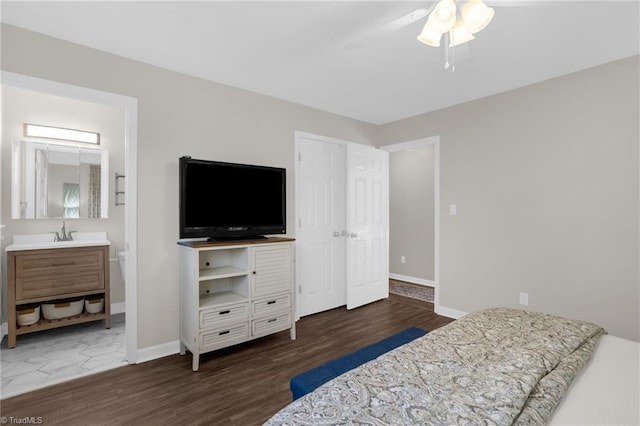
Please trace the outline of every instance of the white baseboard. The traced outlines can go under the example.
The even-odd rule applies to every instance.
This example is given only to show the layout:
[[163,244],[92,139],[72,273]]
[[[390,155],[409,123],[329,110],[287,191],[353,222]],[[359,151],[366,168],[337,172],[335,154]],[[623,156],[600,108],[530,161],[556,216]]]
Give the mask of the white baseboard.
[[389,273],[389,278],[391,279],[408,282],[414,284],[435,287],[435,282],[431,280],[402,275],[393,273]]
[[449,318],[458,319],[468,314],[465,312],[450,308],[440,305],[436,305],[434,308],[435,313],[439,315],[444,316]]
[[112,316],[114,314],[124,313],[126,308],[125,302],[119,302],[117,303],[112,303],[111,306],[111,312]]
[[4,336],[8,335],[8,323],[4,322],[6,323],[2,323],[0,327],[0,340],[1,342],[4,337]]
[[138,350],[136,363],[142,363],[161,358],[179,353],[180,349],[180,344],[179,340]]

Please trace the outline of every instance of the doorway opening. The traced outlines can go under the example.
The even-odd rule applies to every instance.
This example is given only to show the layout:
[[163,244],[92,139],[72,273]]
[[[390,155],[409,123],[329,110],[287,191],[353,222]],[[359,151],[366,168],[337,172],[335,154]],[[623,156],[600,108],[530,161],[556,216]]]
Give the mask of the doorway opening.
[[[124,273],[124,302],[112,305],[112,328],[106,331],[114,331],[106,336],[100,335],[100,339],[109,339],[115,335],[122,334],[117,328],[124,329],[123,339],[125,343],[124,359],[130,364],[137,362],[137,255],[137,227],[136,223],[137,211],[136,181],[137,171],[137,100],[133,98],[8,72],[1,71],[2,87],[9,87],[57,97],[86,102],[113,108],[121,112],[124,124],[124,172],[127,177],[124,190],[124,247],[117,247],[118,251],[123,250],[126,254],[126,265]],[[100,367],[80,369],[62,365],[71,359],[62,353],[57,353],[62,357],[57,364],[55,359],[40,373],[50,373],[54,368],[60,371],[34,384],[34,388],[45,386],[75,378],[98,371]],[[114,357],[113,353],[97,354],[93,349],[81,356],[87,357],[93,367],[110,357]],[[21,229],[30,225],[23,221],[13,221],[15,234],[29,233],[29,229]],[[20,341],[18,347],[3,352],[3,360],[7,360],[9,355],[17,357],[20,355]],[[119,257],[113,246],[110,251],[114,260]],[[109,204],[113,206],[113,193],[110,189]],[[66,327],[50,331],[63,333]],[[86,339],[93,340],[99,336],[92,334]],[[86,328],[94,326],[99,323],[87,323]],[[38,374],[35,370],[31,378],[37,379]],[[11,391],[7,392],[3,391],[3,397],[7,397]],[[119,272],[116,260],[114,269]],[[100,224],[96,221],[96,228],[100,228]],[[33,338],[41,333],[33,333]]]
[[439,308],[439,232],[440,188],[440,136],[434,136],[380,147],[390,153],[389,226],[389,268],[390,292],[419,299],[426,299],[433,304],[436,312]]

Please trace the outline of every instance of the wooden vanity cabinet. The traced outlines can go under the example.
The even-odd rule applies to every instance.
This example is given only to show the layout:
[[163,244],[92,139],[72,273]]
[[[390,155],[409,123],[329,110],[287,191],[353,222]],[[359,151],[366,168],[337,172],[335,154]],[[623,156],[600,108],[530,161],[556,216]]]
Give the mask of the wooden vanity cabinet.
[[[15,348],[17,335],[92,321],[104,320],[106,329],[110,327],[109,245],[60,248],[7,251],[8,306],[8,348]],[[83,312],[79,315],[47,321],[42,315],[37,323],[24,326],[17,325],[17,312],[22,307],[55,300],[89,296],[104,297],[104,308],[102,312],[92,313]]]

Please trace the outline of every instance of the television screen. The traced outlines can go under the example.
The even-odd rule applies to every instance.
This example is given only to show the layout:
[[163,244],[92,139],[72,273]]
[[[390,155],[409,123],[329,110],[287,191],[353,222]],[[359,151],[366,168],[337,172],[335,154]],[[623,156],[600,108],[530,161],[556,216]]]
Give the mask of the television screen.
[[189,157],[181,157],[180,162],[180,238],[191,238],[208,237],[213,239],[258,238],[266,234],[286,234],[286,169],[281,168],[193,159]]

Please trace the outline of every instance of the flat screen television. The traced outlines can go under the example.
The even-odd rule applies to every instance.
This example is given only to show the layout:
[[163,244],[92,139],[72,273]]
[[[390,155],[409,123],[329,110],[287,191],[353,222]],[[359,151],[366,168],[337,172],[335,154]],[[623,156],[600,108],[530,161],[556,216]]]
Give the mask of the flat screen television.
[[212,240],[258,239],[270,234],[286,234],[286,169],[282,168],[194,159],[186,156],[179,158],[179,235],[181,239],[206,237]]

